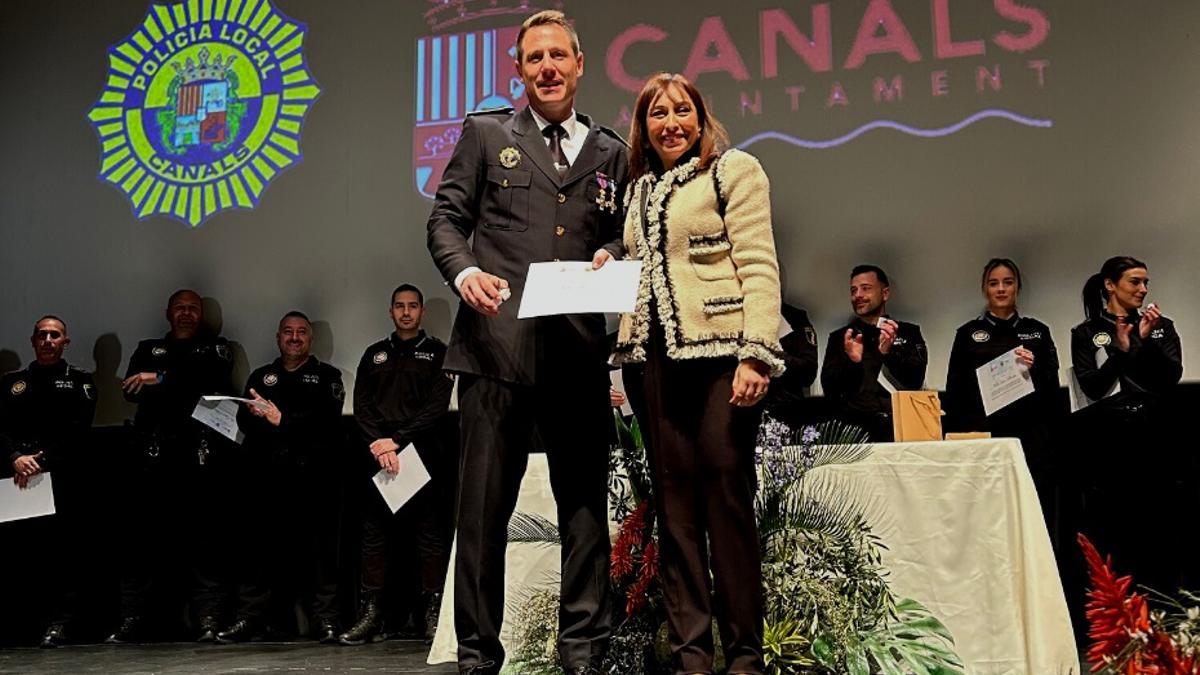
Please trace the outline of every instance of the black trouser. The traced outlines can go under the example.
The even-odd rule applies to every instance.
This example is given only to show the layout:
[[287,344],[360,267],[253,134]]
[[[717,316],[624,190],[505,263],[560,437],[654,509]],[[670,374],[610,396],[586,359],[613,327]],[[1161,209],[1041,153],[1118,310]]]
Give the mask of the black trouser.
[[236,520],[240,543],[230,564],[238,579],[238,617],[260,626],[272,616],[290,619],[293,601],[300,598],[314,621],[336,621],[341,481],[333,468],[307,468],[267,463],[244,473],[240,481],[239,498],[246,507]]
[[869,442],[877,443],[894,442],[894,423],[891,411],[866,411],[848,408],[838,414],[838,419],[847,424],[859,427],[867,433]]
[[505,560],[508,521],[514,510],[536,429],[545,444],[562,545],[559,627],[559,652],[564,666],[571,669],[602,658],[611,629],[611,601],[608,583],[609,545],[607,507],[607,425],[609,421],[608,382],[605,372],[582,373],[576,368],[563,367],[556,372],[559,378],[528,387],[477,376],[461,376],[459,386],[462,433],[455,584],[455,620],[460,668],[490,661],[501,664],[505,655],[499,639],[505,600]]
[[189,443],[176,447],[163,443],[156,458],[140,452],[122,470],[124,480],[119,482],[122,505],[117,537],[121,544],[120,610],[123,617],[145,617],[153,605],[174,617],[176,608],[168,600],[177,598],[180,590],[190,604],[193,617],[216,616],[220,613],[226,586],[221,567],[221,553],[229,536],[220,531],[225,515],[222,510],[229,501],[226,481],[211,459],[203,466],[195,463],[195,446]]
[[712,673],[714,653],[712,619],[716,615],[728,673],[763,673],[762,634],[764,611],[760,553],[754,509],[755,479],[754,445],[761,408],[740,408],[730,404],[733,374],[738,362],[732,358],[673,361],[666,356],[661,337],[653,331],[644,368],[626,368],[624,377],[648,434],[646,444],[659,522],[659,537],[662,554],[661,575],[668,618],[668,637],[676,673]]

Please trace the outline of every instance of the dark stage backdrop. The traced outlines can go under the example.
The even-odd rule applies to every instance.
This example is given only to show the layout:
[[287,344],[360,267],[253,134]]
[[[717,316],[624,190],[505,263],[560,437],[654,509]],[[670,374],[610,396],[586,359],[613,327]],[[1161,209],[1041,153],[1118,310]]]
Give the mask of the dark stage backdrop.
[[[921,323],[931,350],[928,385],[941,387],[954,328],[981,310],[978,273],[989,256],[1013,256],[1026,273],[1021,310],[1049,322],[1066,362],[1070,327],[1081,319],[1079,288],[1105,257],[1124,252],[1148,260],[1154,280],[1152,298],[1180,325],[1189,364],[1200,348],[1200,314],[1187,291],[1200,237],[1194,229],[1200,197],[1192,182],[1200,172],[1200,63],[1195,50],[1200,4],[1188,1],[910,0],[617,2],[529,2],[530,9],[560,4],[576,20],[587,59],[578,108],[625,132],[636,83],[658,68],[689,73],[738,143],[761,159],[772,179],[775,228],[789,302],[809,308],[822,339],[848,316],[847,272],[858,261],[879,263],[894,277],[893,315]],[[112,424],[128,414],[115,386],[138,339],[165,331],[162,309],[169,292],[186,285],[207,297],[211,317],[238,346],[239,374],[274,357],[274,323],[286,309],[304,309],[317,323],[317,355],[351,372],[364,346],[389,332],[388,291],[404,280],[428,291],[430,332],[445,337],[457,302],[433,269],[423,242],[429,200],[465,109],[520,99],[506,45],[525,14],[521,0],[276,1],[275,8],[308,29],[297,52],[321,91],[299,126],[282,131],[302,156],[262,191],[256,208],[213,212],[198,226],[162,214],[141,219],[122,191],[101,179],[101,139],[88,115],[111,81],[108,51],[142,26],[150,6],[146,1],[0,1],[0,288],[0,367],[28,361],[30,324],[43,312],[59,313],[70,322],[72,361],[97,370],[103,396],[98,421]],[[167,16],[189,18],[192,31],[239,6],[256,15],[260,0],[193,0]],[[204,101],[214,108],[235,116],[233,101]],[[228,183],[205,207],[231,200]]]

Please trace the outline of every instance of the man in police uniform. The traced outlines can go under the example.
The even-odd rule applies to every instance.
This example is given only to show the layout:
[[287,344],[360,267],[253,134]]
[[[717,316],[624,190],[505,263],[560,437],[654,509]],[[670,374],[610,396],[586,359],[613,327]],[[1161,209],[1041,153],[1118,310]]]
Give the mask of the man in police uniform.
[[243,396],[255,400],[238,411],[238,425],[245,436],[237,470],[237,497],[246,506],[236,523],[241,529],[241,542],[233,566],[240,578],[236,621],[215,636],[220,643],[244,642],[261,637],[267,625],[269,605],[273,603],[283,616],[291,615],[292,602],[298,594],[309,606],[316,639],[330,644],[336,637],[336,591],[339,482],[334,478],[342,445],[341,414],[345,394],[340,370],[311,356],[312,326],[304,312],[290,311],[281,318],[276,335],[280,357],[250,374]]
[[356,624],[339,637],[341,644],[354,645],[385,639],[383,597],[388,567],[387,550],[395,535],[416,539],[415,551],[419,559],[421,608],[419,615],[426,639],[433,639],[446,575],[453,532],[454,495],[457,483],[457,453],[441,436],[454,382],[442,369],[447,347],[420,328],[424,308],[422,292],[414,285],[404,284],[392,291],[389,313],[396,329],[389,337],[366,348],[358,366],[355,383],[354,415],[376,466],[394,474],[399,471],[398,453],[413,443],[432,480],[394,516],[373,485],[364,505],[362,552],[363,609]]
[[918,390],[923,386],[927,364],[927,348],[917,324],[895,321],[886,315],[886,304],[890,298],[890,284],[885,271],[873,265],[859,265],[851,271],[851,304],[856,316],[849,324],[832,332],[828,339],[821,379],[824,394],[834,400],[840,420],[862,427],[876,443],[893,440],[891,391]]
[[428,226],[428,247],[442,275],[462,297],[448,349],[446,369],[458,373],[462,430],[455,597],[460,669],[464,672],[496,673],[505,657],[499,638],[503,610],[506,533],[535,429],[545,442],[563,542],[559,652],[567,673],[587,673],[600,664],[611,629],[607,576],[609,549],[606,506],[608,392],[604,317],[596,314],[516,320],[529,263],[556,260],[591,260],[595,268],[623,255],[621,206],[627,177],[627,149],[618,135],[573,110],[574,94],[585,63],[576,34],[560,12],[546,11],[526,19],[518,36],[516,68],[531,103],[517,114],[507,110],[469,116],[440,185]]
[[164,576],[184,570],[192,577],[182,582],[191,593],[192,609],[199,617],[198,635],[205,640],[215,639],[222,586],[216,570],[218,555],[216,530],[220,516],[213,509],[223,503],[212,464],[227,447],[225,440],[191,417],[201,395],[231,393],[232,354],[226,339],[206,333],[202,326],[203,311],[201,295],[192,290],[176,291],[169,299],[166,315],[171,329],[167,336],[141,341],[132,355],[123,387],[127,400],[137,404],[130,459],[122,475],[129,480],[124,491],[127,541],[123,549],[121,592],[121,624],[107,641],[116,644],[146,637],[146,615],[154,582],[166,581]]
[[[21,567],[23,572],[32,573],[38,581],[28,588],[9,588],[9,600],[36,589],[39,596],[47,592],[53,599],[53,616],[41,642],[42,647],[57,647],[66,641],[66,628],[76,608],[76,578],[79,572],[70,567],[79,557],[71,548],[80,536],[77,505],[72,501],[71,481],[78,478],[78,454],[84,451],[96,404],[96,395],[92,374],[69,365],[62,355],[70,341],[64,321],[48,314],[36,322],[30,339],[37,358],[27,368],[4,375],[0,380],[0,456],[5,457],[4,476],[11,475],[18,486],[25,489],[42,472],[52,472],[56,512],[55,517],[20,524],[37,527],[37,539],[51,544],[46,550],[22,550],[20,554],[30,565]],[[19,536],[5,541],[5,548],[20,549]]]

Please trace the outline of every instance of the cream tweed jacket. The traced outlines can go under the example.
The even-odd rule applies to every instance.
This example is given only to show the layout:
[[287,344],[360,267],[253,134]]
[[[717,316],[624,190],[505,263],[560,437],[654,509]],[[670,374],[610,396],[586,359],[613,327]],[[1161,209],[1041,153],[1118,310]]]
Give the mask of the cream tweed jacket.
[[756,158],[737,149],[724,152],[707,170],[700,170],[697,157],[660,175],[643,174],[628,191],[624,239],[629,258],[643,261],[635,310],[622,316],[614,356],[615,363],[643,363],[652,311],[665,329],[667,356],[676,360],[729,356],[757,359],[768,365],[773,377],[785,370],[778,335],[780,316],[780,284],[771,220],[768,178]]

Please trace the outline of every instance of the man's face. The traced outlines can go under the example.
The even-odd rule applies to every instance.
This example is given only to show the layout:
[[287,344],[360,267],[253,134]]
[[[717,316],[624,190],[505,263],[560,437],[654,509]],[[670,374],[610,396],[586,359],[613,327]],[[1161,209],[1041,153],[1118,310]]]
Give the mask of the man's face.
[[198,294],[188,292],[179,294],[171,303],[167,310],[167,318],[170,324],[172,334],[178,338],[185,338],[192,337],[198,330],[203,313],[202,306],[202,300]]
[[54,319],[43,319],[36,324],[31,340],[31,344],[35,352],[37,363],[44,365],[49,365],[57,362],[61,359],[66,347],[71,342],[67,336],[65,326],[60,322]]
[[394,294],[390,313],[397,331],[409,332],[419,330],[423,314],[423,306],[417,293],[412,291],[402,291]]
[[560,25],[546,24],[527,29],[522,41],[520,61],[515,61],[515,67],[525,86],[529,102],[539,113],[545,115],[543,111],[567,113],[573,104],[578,78],[583,75],[584,54],[574,52],[569,34]]
[[874,272],[867,272],[854,276],[851,280],[850,291],[852,308],[857,316],[866,319],[875,318],[881,315],[884,307],[890,295],[890,289],[884,286]]
[[1105,285],[1110,297],[1123,309],[1127,311],[1141,308],[1148,293],[1150,280],[1147,269],[1143,268],[1133,268],[1125,271],[1117,283],[1105,280]]
[[300,317],[288,317],[281,322],[277,334],[277,342],[281,356],[299,359],[307,358],[311,348],[311,326],[309,322]]

